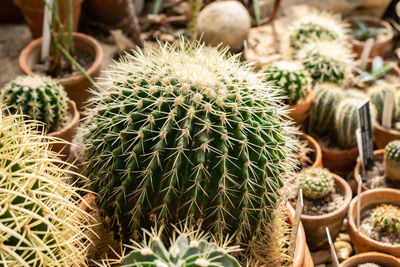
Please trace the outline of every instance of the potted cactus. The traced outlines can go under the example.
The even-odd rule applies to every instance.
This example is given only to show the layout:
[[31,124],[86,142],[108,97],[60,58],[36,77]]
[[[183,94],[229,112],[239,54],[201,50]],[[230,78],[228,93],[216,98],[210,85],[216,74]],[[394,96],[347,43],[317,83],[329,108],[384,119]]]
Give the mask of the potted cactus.
[[[19,76],[7,84],[0,92],[0,103],[5,104],[8,108],[11,114],[19,113],[24,115],[29,119],[39,121],[43,124],[44,131],[50,136],[62,139],[71,143],[76,133],[80,117],[74,101],[68,99],[67,95],[62,85],[57,84],[55,81],[48,77],[40,76]],[[70,145],[64,142],[52,144],[52,149],[57,152],[62,153],[65,159],[69,155]]]
[[400,267],[400,262],[396,257],[389,255],[381,253],[375,252],[367,252],[365,253],[361,253],[353,256],[341,263],[340,267],[380,267],[387,266]]
[[304,210],[301,218],[306,234],[307,242],[311,250],[314,250],[328,247],[328,242],[325,229],[328,226],[333,239],[335,239],[339,234],[343,219],[347,212],[352,196],[352,192],[350,187],[346,181],[337,175],[330,173],[327,169],[319,168],[308,168],[299,174],[299,185],[302,190],[304,198]]
[[302,170],[307,168],[310,167],[315,168],[319,167],[323,167],[322,162],[322,153],[321,148],[317,141],[314,138],[307,134],[303,133],[299,138],[297,153],[298,157],[299,165],[299,170],[296,172],[301,172]]

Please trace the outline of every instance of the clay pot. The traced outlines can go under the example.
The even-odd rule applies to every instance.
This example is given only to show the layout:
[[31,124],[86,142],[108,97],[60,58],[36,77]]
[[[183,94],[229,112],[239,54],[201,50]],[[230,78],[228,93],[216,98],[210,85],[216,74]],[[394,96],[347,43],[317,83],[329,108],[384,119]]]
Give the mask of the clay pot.
[[[44,0],[14,0],[15,4],[20,8],[22,12],[26,22],[28,25],[34,38],[39,38],[42,34],[43,21],[44,9]],[[74,20],[73,30],[77,31],[81,10],[82,0],[73,0],[73,22]],[[65,0],[58,0],[58,4],[60,17],[62,23],[64,23],[66,16],[66,12],[65,7],[69,3]]]
[[310,113],[312,103],[314,98],[314,94],[313,90],[310,89],[306,99],[300,103],[293,105],[289,106],[289,117],[295,122],[296,126],[299,126],[303,124],[303,123],[308,117]]
[[374,126],[374,141],[378,148],[381,149],[385,148],[386,145],[390,142],[394,140],[400,140],[400,131],[385,128],[382,126],[376,123]]
[[338,209],[332,212],[327,214],[314,216],[308,215],[301,215],[301,220],[303,224],[306,233],[307,243],[311,250],[323,249],[329,247],[325,228],[329,227],[332,239],[334,241],[339,234],[343,219],[345,216],[352,198],[352,191],[350,186],[344,179],[337,175],[333,174],[334,181],[335,187],[339,188],[344,195],[344,202],[342,206]]
[[352,149],[342,150],[331,150],[321,147],[322,154],[322,158],[323,166],[333,172],[337,172],[340,173],[345,172],[354,167],[356,163],[357,158],[359,154],[358,152],[358,148],[356,147]]
[[[348,231],[354,247],[357,254],[358,253],[374,251],[386,253],[392,255],[396,257],[400,257],[400,244],[395,245],[385,244],[374,240],[370,238],[359,232],[356,225],[357,203],[358,197],[356,197],[351,201],[348,213]],[[361,211],[367,208],[372,208],[379,204],[386,203],[392,204],[400,206],[400,190],[393,189],[389,188],[380,188],[376,189],[371,189],[360,194],[360,207]]]
[[0,23],[4,23],[19,22],[23,19],[22,14],[17,6],[15,6],[13,0],[2,0],[0,4]]
[[59,130],[54,132],[49,133],[48,136],[58,138],[68,142],[68,144],[62,143],[55,143],[51,145],[51,150],[52,150],[60,154],[62,159],[66,159],[68,158],[72,141],[77,132],[77,130],[79,123],[80,115],[77,109],[75,102],[69,99],[68,104],[69,107],[67,112],[71,115],[71,119],[66,126]]
[[82,5],[83,13],[90,19],[102,24],[111,25],[116,27],[120,26],[124,26],[123,24],[127,22],[124,20],[128,15],[128,9],[126,0],[85,0]]
[[356,255],[353,256],[349,258],[340,264],[340,267],[355,267],[359,265],[360,264],[369,263],[373,263],[377,264],[381,266],[400,267],[400,261],[394,257],[393,256],[381,253],[373,252],[369,252],[367,253],[363,253]]
[[[75,101],[79,111],[83,110],[85,103],[91,95],[90,91],[88,90],[92,85],[80,72],[79,74],[65,78],[56,78],[55,81],[64,86],[69,98]],[[73,33],[75,49],[86,52],[93,56],[94,61],[90,67],[86,71],[88,75],[94,79],[99,76],[103,53],[100,44],[93,38],[81,33]],[[32,68],[39,60],[41,51],[42,37],[31,42],[21,53],[19,57],[19,65],[23,72],[28,75],[34,75]]]
[[[358,157],[356,166],[354,170],[354,177],[357,185],[359,181],[359,175],[362,168],[361,163],[361,159]],[[374,153],[374,158],[377,159],[383,157],[384,153],[384,149],[379,149],[381,150],[375,150]],[[361,188],[363,193],[363,191],[366,191],[370,189],[366,187],[365,183],[362,183]]]
[[[365,16],[356,16],[358,17],[353,17],[345,19],[344,21],[350,24],[352,29],[358,29],[357,24],[353,21],[357,20],[361,21],[367,25],[367,26],[372,27],[385,28],[392,31],[390,34],[385,34],[383,38],[374,43],[369,54],[369,58],[373,58],[379,56],[383,58],[385,53],[388,49],[390,45],[393,38],[393,34],[393,29],[389,23],[378,18]],[[362,41],[353,38],[349,40],[353,47],[353,51],[356,55],[358,60],[360,58],[366,42]]]
[[315,158],[311,167],[313,168],[322,167],[323,167],[322,160],[322,153],[321,148],[317,141],[314,138],[307,134],[303,133],[302,134],[300,137],[300,139],[305,140],[307,140],[311,149],[314,151],[314,156]]

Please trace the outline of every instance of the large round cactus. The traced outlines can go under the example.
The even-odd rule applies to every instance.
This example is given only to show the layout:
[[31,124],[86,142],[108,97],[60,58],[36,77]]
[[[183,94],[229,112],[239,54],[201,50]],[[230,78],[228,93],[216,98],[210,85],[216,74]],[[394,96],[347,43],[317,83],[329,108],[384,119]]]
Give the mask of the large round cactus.
[[85,242],[86,238],[82,231],[88,227],[88,214],[84,213],[77,205],[81,199],[77,193],[77,189],[67,184],[68,170],[62,169],[55,153],[48,149],[49,143],[54,140],[49,139],[38,132],[36,124],[25,124],[20,115],[4,116],[10,111],[0,110],[0,245],[0,266],[86,266],[85,259],[85,253],[87,246]]
[[121,237],[126,239],[138,233],[142,227],[149,229],[155,219],[168,227],[185,219],[190,225],[202,221],[203,229],[215,233],[229,233],[234,235],[237,241],[246,241],[258,235],[267,224],[279,196],[278,191],[288,173],[293,169],[292,138],[292,129],[281,116],[286,112],[280,105],[274,89],[267,86],[260,76],[251,72],[250,68],[240,63],[237,57],[228,57],[225,52],[181,41],[181,45],[167,45],[156,51],[149,50],[128,55],[108,73],[100,89],[91,101],[93,109],[88,112],[84,137],[86,149],[87,174],[92,182],[92,189],[98,193],[96,201],[108,227],[114,230]]
[[387,178],[394,181],[400,181],[400,140],[395,140],[389,143],[388,143],[386,147],[385,146],[384,162],[385,174],[386,178]]
[[13,113],[18,112],[28,116],[28,118],[42,122],[46,125],[46,130],[51,132],[61,128],[66,118],[68,107],[67,96],[64,88],[49,77],[35,76],[19,76],[5,86],[5,88],[1,90],[0,97],[0,102],[8,106],[10,112]]

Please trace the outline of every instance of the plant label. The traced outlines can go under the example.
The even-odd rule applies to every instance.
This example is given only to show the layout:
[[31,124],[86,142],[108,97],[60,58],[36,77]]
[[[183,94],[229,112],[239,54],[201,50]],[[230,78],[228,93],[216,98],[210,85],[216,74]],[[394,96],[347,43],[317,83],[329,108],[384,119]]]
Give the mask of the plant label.
[[41,50],[41,61],[43,62],[49,57],[50,51],[51,36],[50,32],[52,17],[52,12],[51,8],[53,7],[53,1],[55,0],[46,0],[45,2],[43,22],[43,27],[42,34],[43,38]]
[[360,65],[362,70],[366,70],[369,57],[370,53],[374,43],[374,38],[370,38],[366,40],[363,51],[362,52],[360,58],[361,56],[361,63]]
[[357,144],[359,152],[361,164],[364,169],[363,152],[362,154],[363,150],[362,141],[361,130],[359,127],[356,131],[356,136]]
[[392,113],[394,102],[395,93],[394,92],[391,88],[386,88],[385,95],[384,103],[384,107],[382,115],[382,126],[389,129],[391,128],[392,117]]
[[295,213],[293,224],[290,237],[288,252],[291,259],[293,259],[297,237],[298,229],[302,212],[303,212],[304,205],[303,198],[302,189],[299,189],[298,197],[297,199]]
[[328,241],[330,248],[332,264],[334,267],[338,267],[340,266],[339,263],[336,253],[334,245],[331,238],[330,232],[328,227],[326,227],[326,232]]
[[359,116],[361,135],[362,150],[360,151],[360,155],[362,155],[362,159],[364,170],[370,170],[372,167],[374,162],[373,151],[372,127],[370,116],[369,99],[359,106]]

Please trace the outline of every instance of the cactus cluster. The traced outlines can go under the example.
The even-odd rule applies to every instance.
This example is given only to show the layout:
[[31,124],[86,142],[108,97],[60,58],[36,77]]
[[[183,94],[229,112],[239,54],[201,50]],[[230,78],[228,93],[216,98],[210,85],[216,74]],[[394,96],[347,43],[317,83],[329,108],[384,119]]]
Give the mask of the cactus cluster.
[[194,230],[179,231],[175,229],[173,237],[170,241],[170,248],[167,250],[162,241],[162,233],[163,227],[158,232],[154,229],[150,231],[144,230],[144,241],[140,244],[134,241],[134,246],[127,246],[134,250],[121,259],[121,266],[161,267],[177,266],[194,267],[198,266],[227,267],[241,267],[236,259],[228,254],[238,250],[240,247],[228,247],[226,244],[218,245],[214,242],[210,242],[207,234]]
[[393,181],[400,181],[400,140],[395,140],[389,143],[388,143],[386,147],[385,148],[384,161],[385,177]]
[[66,117],[68,108],[68,99],[63,87],[50,78],[42,76],[18,76],[1,90],[0,97],[0,102],[6,105],[11,113],[22,113],[30,119],[42,122],[46,126],[46,130],[50,132],[54,131],[62,127]]
[[319,168],[308,168],[302,172],[299,176],[299,184],[305,198],[310,199],[320,199],[324,197],[330,193],[334,185],[334,180],[332,175],[327,169]]
[[93,109],[88,112],[85,124],[84,142],[86,150],[87,175],[91,182],[92,190],[97,193],[96,202],[108,228],[114,230],[117,237],[124,239],[139,235],[141,228],[149,229],[155,220],[168,226],[185,220],[190,227],[201,221],[203,230],[214,233],[231,234],[236,241],[245,243],[258,237],[268,225],[280,194],[279,190],[295,166],[295,156],[292,151],[294,130],[283,117],[286,112],[273,88],[266,86],[262,77],[251,72],[251,67],[240,63],[237,56],[228,57],[225,50],[221,51],[181,40],[180,44],[166,45],[157,50],[136,51],[131,55],[127,55],[108,72],[102,85],[91,101]]
[[[377,113],[377,120],[380,124],[381,123],[383,116],[383,112],[386,93],[386,89],[389,87],[395,91],[395,86],[394,88],[391,84],[385,83],[378,83],[368,89],[368,93],[370,101],[370,102],[374,107]],[[400,109],[399,107],[400,103],[398,101],[397,97],[395,97],[393,106],[392,115],[392,122],[396,119]]]
[[371,214],[373,223],[373,227],[379,231],[389,233],[400,233],[400,209],[399,207],[387,204],[383,204],[381,205],[376,207]]
[[266,80],[271,81],[273,85],[280,87],[283,91],[281,95],[288,97],[284,99],[285,104],[293,105],[297,104],[300,100],[305,98],[311,89],[311,79],[308,73],[306,72],[301,64],[297,62],[279,61],[281,62],[277,62],[273,65],[268,66],[265,71],[266,75]]
[[88,215],[80,209],[77,205],[81,199],[77,193],[78,189],[66,183],[69,171],[61,167],[55,153],[48,149],[49,142],[53,141],[37,130],[37,125],[25,123],[20,115],[5,116],[10,112],[6,110],[0,110],[0,231],[0,266],[85,266],[85,252],[88,244],[83,240],[88,240],[81,230],[88,227]]

